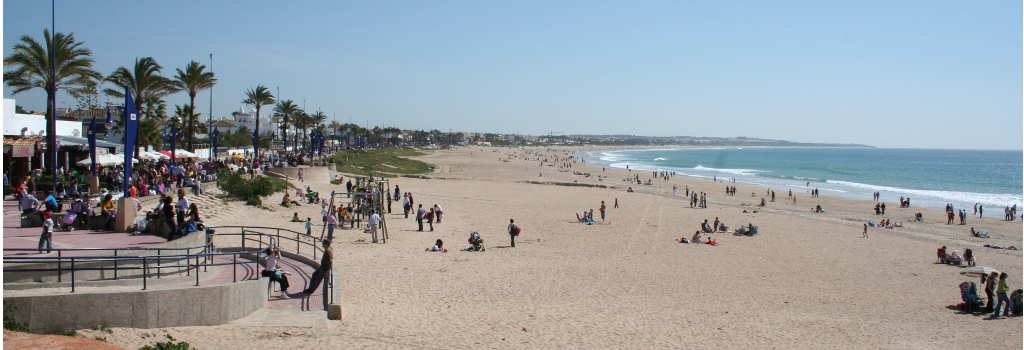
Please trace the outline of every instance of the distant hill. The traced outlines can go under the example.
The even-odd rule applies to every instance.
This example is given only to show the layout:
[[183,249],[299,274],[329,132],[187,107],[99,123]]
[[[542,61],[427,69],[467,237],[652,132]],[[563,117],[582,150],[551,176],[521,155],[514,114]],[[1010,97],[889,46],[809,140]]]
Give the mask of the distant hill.
[[622,145],[683,145],[706,146],[778,146],[801,147],[829,147],[852,148],[874,148],[873,146],[857,144],[821,143],[805,143],[782,140],[764,139],[739,136],[740,137],[708,137],[686,136],[668,136],[664,137],[628,135],[567,135],[565,136],[555,136],[551,138],[559,138],[566,143],[579,144]]

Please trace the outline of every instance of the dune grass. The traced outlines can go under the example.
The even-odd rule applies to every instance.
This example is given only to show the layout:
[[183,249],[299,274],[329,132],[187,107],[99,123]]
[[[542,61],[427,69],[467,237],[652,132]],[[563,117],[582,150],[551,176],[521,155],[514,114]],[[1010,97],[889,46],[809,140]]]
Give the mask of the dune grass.
[[405,158],[426,154],[411,148],[383,148],[381,149],[343,151],[335,154],[333,158],[337,171],[350,174],[380,176],[393,176],[407,174],[425,174],[433,171],[433,165],[421,161]]

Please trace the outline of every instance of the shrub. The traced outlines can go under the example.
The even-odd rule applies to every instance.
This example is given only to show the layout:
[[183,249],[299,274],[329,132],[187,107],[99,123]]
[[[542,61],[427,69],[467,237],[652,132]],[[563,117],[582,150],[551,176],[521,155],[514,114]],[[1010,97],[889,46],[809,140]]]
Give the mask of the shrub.
[[29,328],[26,324],[19,322],[13,318],[5,315],[3,318],[3,329],[20,332],[29,332]]
[[217,184],[224,191],[234,197],[246,201],[247,205],[260,206],[262,203],[260,197],[270,195],[287,189],[289,185],[285,181],[267,176],[258,176],[251,179],[246,175],[242,175],[232,172],[225,172],[218,176]]
[[169,340],[165,342],[158,342],[152,345],[149,345],[139,348],[139,350],[191,350],[196,349],[189,344],[185,342],[180,342],[174,343],[175,339],[170,335],[164,335]]

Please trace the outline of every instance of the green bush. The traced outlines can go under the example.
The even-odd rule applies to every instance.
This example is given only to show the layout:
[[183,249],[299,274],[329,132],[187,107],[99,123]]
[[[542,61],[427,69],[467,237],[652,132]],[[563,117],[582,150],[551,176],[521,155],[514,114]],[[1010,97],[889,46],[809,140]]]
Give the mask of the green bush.
[[149,345],[139,348],[139,350],[193,350],[196,349],[189,344],[185,342],[180,342],[174,343],[175,339],[171,335],[166,335],[168,342],[159,342],[152,345]]
[[245,201],[249,205],[258,206],[262,204],[260,197],[270,195],[277,192],[287,190],[288,183],[280,179],[267,176],[258,176],[250,179],[248,175],[243,175],[233,172],[225,172],[218,176],[217,182],[219,187],[228,194],[234,197]]
[[3,329],[20,332],[29,332],[29,329],[27,325],[19,322],[13,318],[5,315],[3,318]]

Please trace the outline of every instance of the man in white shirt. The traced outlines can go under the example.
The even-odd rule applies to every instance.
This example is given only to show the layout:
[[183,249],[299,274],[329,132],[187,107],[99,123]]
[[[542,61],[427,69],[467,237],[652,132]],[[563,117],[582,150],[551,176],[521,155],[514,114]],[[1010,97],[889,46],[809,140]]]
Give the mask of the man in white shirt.
[[377,244],[378,227],[381,221],[381,217],[375,212],[371,210],[371,214],[369,218],[369,224],[372,237],[372,242]]

